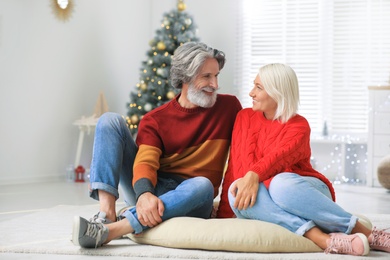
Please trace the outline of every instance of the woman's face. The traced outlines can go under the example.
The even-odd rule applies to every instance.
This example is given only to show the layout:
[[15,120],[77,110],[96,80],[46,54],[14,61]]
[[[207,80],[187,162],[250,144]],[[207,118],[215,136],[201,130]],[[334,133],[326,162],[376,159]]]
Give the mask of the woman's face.
[[255,111],[263,112],[266,118],[271,120],[274,119],[274,116],[276,112],[277,106],[277,105],[276,101],[271,98],[265,90],[264,87],[261,82],[259,75],[258,74],[254,81],[254,86],[252,90],[250,91],[249,95],[252,99],[252,105],[253,103],[252,109]]

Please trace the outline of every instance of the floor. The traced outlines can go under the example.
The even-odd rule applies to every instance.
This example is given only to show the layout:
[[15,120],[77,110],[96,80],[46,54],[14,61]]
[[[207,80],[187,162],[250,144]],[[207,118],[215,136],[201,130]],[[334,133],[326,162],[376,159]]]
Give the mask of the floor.
[[[50,183],[21,184],[19,185],[0,185],[0,221],[4,221],[21,215],[35,212],[44,209],[53,207],[59,205],[88,205],[98,203],[88,197],[88,183],[54,182]],[[383,188],[371,188],[359,185],[353,185],[342,184],[335,185],[337,200],[338,204],[348,211],[364,214],[367,213],[390,214],[390,191]],[[52,259],[53,255],[15,254],[0,254],[0,259],[8,259],[12,260],[19,259]],[[66,259],[84,260],[91,259],[91,256],[70,256],[56,255],[55,258],[59,260]],[[120,257],[110,257],[110,259],[124,259]],[[99,257],[94,256],[93,259],[99,259]]]

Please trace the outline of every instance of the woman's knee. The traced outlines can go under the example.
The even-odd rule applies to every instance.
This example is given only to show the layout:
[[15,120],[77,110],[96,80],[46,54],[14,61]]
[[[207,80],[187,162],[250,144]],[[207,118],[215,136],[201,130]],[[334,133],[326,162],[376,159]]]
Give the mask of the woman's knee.
[[269,190],[278,190],[282,191],[294,187],[300,182],[302,177],[295,173],[285,172],[283,173],[277,174],[272,180],[269,187]]
[[303,188],[299,185],[305,181],[300,175],[293,173],[289,173],[285,172],[287,173],[282,173],[275,176],[272,180],[269,186],[269,194],[273,201],[281,207],[284,205],[289,203],[290,199],[292,199],[298,194],[297,191]]

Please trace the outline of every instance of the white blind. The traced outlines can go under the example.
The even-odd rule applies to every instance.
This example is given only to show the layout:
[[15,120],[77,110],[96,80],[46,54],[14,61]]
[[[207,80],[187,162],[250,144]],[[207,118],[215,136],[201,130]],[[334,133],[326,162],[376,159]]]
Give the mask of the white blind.
[[253,85],[254,78],[259,68],[268,63],[279,62],[288,64],[296,71],[300,86],[300,95],[301,103],[299,113],[307,118],[314,132],[321,132],[325,120],[327,121],[328,129],[334,133],[350,134],[367,132],[368,116],[368,85],[389,84],[390,68],[390,0],[251,0],[243,0],[238,3],[237,54],[235,84],[239,98],[244,107],[251,107],[251,99],[248,94]]

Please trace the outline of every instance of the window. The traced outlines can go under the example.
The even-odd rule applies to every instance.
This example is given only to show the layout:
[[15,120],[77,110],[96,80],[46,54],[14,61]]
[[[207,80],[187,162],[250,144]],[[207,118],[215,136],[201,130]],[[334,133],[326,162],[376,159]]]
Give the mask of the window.
[[307,118],[311,126],[313,132],[321,133],[325,120],[331,133],[340,134],[365,134],[368,129],[368,85],[389,85],[390,74],[390,0],[299,0],[295,1],[281,0],[241,0],[238,7],[237,52],[235,83],[237,94],[244,107],[251,107],[251,99],[248,95],[258,70],[263,64],[279,62],[288,64],[296,71],[300,86],[300,106],[299,113]]

